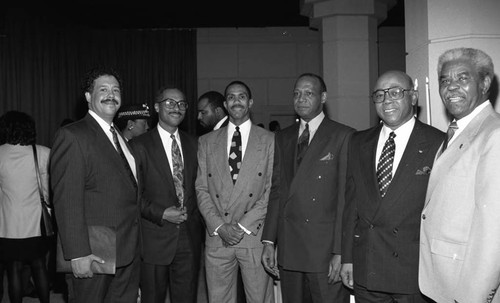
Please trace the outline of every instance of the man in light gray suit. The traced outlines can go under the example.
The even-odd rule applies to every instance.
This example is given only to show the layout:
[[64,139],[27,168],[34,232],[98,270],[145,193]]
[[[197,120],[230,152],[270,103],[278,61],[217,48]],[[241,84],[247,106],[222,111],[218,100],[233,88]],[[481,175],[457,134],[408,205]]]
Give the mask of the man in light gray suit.
[[224,105],[229,113],[229,124],[225,127],[207,134],[199,138],[198,158],[199,164],[196,187],[199,209],[205,220],[207,232],[205,247],[205,262],[209,302],[236,302],[236,280],[238,269],[241,271],[247,302],[273,302],[273,293],[272,282],[260,262],[263,246],[260,240],[266,214],[271,182],[274,153],[274,134],[253,124],[250,119],[250,109],[253,104],[251,92],[245,82],[233,81],[226,88]]

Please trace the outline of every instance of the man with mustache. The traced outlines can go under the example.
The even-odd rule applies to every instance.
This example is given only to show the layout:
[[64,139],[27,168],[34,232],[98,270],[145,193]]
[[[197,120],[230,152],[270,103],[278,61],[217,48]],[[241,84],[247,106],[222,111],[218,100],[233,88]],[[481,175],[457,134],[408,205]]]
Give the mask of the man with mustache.
[[500,296],[498,289],[500,282],[500,224],[499,220],[500,208],[500,116],[491,105],[489,98],[491,85],[495,75],[492,60],[484,51],[471,48],[457,48],[448,50],[439,57],[438,66],[439,92],[443,103],[452,118],[446,140],[438,151],[429,181],[424,208],[421,217],[419,284],[422,292],[437,302],[500,302]]
[[[435,128],[420,122],[414,115],[419,93],[414,90],[412,79],[403,72],[394,70],[383,73],[376,82],[371,98],[381,122],[372,128],[354,133],[350,142],[346,187],[346,203],[343,222],[342,263],[341,277],[345,285],[353,290],[357,302],[405,302],[424,303],[429,301],[419,292],[418,275],[420,216],[424,203],[428,180],[436,152],[444,137],[444,133]],[[391,157],[391,145],[394,149]]]
[[229,125],[211,132],[199,138],[198,157],[199,166],[196,184],[199,209],[205,220],[206,226],[205,256],[206,274],[209,302],[236,302],[236,285],[238,269],[241,273],[246,295],[246,302],[252,303],[273,302],[273,293],[272,282],[259,261],[263,246],[260,240],[270,192],[274,151],[274,134],[252,123],[250,119],[250,110],[254,102],[249,87],[241,81],[233,81],[226,87],[224,107],[229,111]]
[[[51,182],[55,212],[64,259],[71,260],[72,273],[67,278],[70,298],[77,302],[134,302],[137,297],[139,278],[139,221],[140,217],[138,184],[136,160],[127,143],[113,123],[113,119],[121,104],[121,83],[118,74],[114,70],[97,68],[88,73],[84,83],[84,93],[89,110],[86,116],[82,119],[59,129],[54,139],[50,160]],[[92,262],[103,263],[107,261],[92,253],[89,241],[89,226],[104,226],[112,228],[116,234],[116,275],[95,274],[92,269]]]
[[[155,110],[158,114],[158,124],[156,128],[130,141],[140,163],[142,181],[143,179],[142,237],[143,249],[141,267],[141,302],[146,303],[165,302],[168,288],[171,302],[196,303],[199,268],[201,253],[202,224],[196,201],[195,184],[197,169],[197,139],[178,128],[185,116],[188,105],[184,93],[174,87],[165,87],[160,89],[155,98]],[[181,157],[176,159],[176,154]]]

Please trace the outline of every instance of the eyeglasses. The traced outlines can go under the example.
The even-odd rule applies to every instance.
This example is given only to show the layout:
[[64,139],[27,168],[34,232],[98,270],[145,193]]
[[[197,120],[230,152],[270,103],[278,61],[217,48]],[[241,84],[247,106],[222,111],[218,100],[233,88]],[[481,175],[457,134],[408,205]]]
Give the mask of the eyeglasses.
[[390,87],[392,88],[384,89],[380,89],[373,92],[371,96],[372,96],[372,101],[375,103],[381,103],[385,101],[385,97],[387,93],[389,98],[391,100],[398,100],[403,98],[404,96],[404,92],[407,91],[413,91],[413,89],[404,89],[400,87]]
[[178,106],[180,110],[186,110],[188,107],[188,103],[183,100],[177,101],[173,99],[169,98],[163,100],[158,102],[159,103],[165,103],[165,107],[168,109],[173,109],[177,106],[176,105]]

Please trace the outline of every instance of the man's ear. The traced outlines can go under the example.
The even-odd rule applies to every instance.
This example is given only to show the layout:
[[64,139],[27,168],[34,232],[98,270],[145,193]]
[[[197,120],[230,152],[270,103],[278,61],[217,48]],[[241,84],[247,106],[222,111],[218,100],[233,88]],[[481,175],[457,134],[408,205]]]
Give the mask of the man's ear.
[[326,92],[322,92],[321,95],[321,103],[325,103],[327,99],[327,92],[325,91]]
[[492,77],[489,76],[485,76],[482,82],[482,94],[485,95],[487,94],[491,86],[492,81]]
[[418,99],[419,95],[418,91],[414,90],[415,91],[411,91],[410,98],[411,96],[412,105],[414,106],[418,103]]
[[155,103],[154,106],[156,113],[159,113],[159,103]]
[[91,100],[91,96],[89,92],[85,92],[85,97],[87,102],[89,103]]

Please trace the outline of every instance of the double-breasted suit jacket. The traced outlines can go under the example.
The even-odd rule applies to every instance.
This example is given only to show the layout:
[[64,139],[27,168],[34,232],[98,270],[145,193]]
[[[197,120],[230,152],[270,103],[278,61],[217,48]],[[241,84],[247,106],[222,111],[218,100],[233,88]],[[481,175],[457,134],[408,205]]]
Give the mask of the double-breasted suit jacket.
[[227,138],[228,126],[199,137],[198,155],[199,165],[196,187],[199,209],[205,220],[207,232],[206,241],[206,247],[224,247],[221,238],[213,235],[216,228],[225,223],[239,223],[252,233],[249,235],[245,235],[241,241],[233,247],[261,247],[261,236],[267,209],[268,200],[271,187],[272,172],[274,155],[274,134],[252,123],[247,145],[236,183],[233,184],[228,163]]
[[278,257],[278,263],[286,270],[306,272],[327,272],[332,253],[341,254],[341,228],[344,203],[345,178],[348,142],[353,129],[325,117],[318,128],[299,167],[296,167],[296,155],[299,127],[298,123],[284,129],[276,134],[276,153],[273,177],[273,187],[270,199],[262,240],[267,240],[277,243]]
[[392,293],[407,294],[419,293],[418,274],[420,215],[423,208],[428,181],[436,152],[444,138],[444,133],[435,128],[416,120],[398,167],[393,173],[393,177],[385,197],[381,198],[376,173],[376,153],[379,136],[382,129],[382,124],[367,130],[356,132],[350,141],[346,193],[346,205],[344,213],[344,226],[342,250],[342,263],[353,263],[354,278],[356,282],[369,290]]
[[422,292],[437,302],[500,302],[500,295],[497,291],[500,284],[500,122],[500,116],[489,104],[478,113],[435,161],[429,182],[424,209],[421,218],[421,233],[419,283]]
[[[131,140],[131,145],[140,163],[140,174],[144,182],[142,213],[142,257],[145,263],[160,265],[169,265],[175,256],[180,229],[180,226],[162,219],[164,210],[172,206],[179,206],[169,162],[157,127],[156,128]],[[197,139],[179,129],[180,141],[182,148],[184,166],[183,175],[185,194],[184,205],[187,210],[188,218],[185,222],[193,252],[198,255],[195,259],[199,259],[201,251],[202,226],[201,219],[196,200],[195,184],[197,169]]]
[[139,201],[139,192],[127,171],[122,159],[115,148],[98,123],[91,115],[87,114],[83,119],[59,129],[57,133],[51,150],[50,167],[54,207],[64,256],[67,260],[86,256],[91,254],[87,226],[94,225],[113,227],[116,231],[116,267],[126,266],[131,263],[136,255],[139,241],[140,212]]

